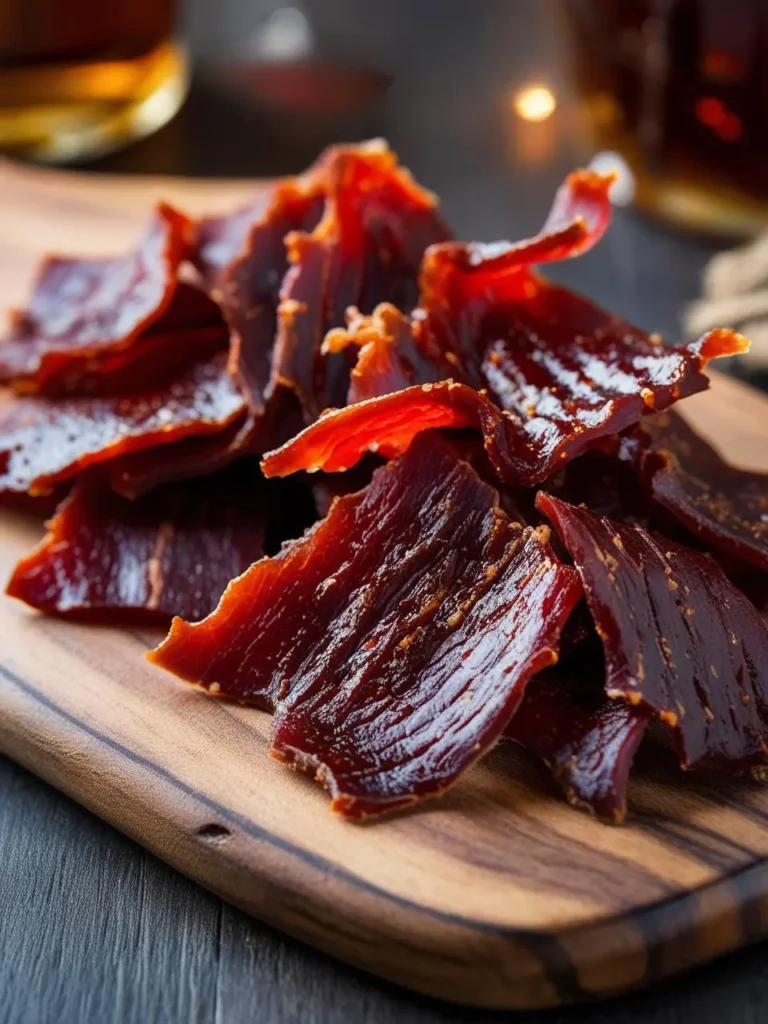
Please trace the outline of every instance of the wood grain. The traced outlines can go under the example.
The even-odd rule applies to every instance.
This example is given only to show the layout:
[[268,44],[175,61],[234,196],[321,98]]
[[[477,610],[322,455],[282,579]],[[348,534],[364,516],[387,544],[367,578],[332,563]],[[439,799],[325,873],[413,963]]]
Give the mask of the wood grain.
[[[543,770],[510,747],[498,748],[439,803],[383,823],[358,827],[330,816],[324,795],[307,779],[287,771],[267,756],[268,719],[263,713],[211,701],[149,667],[141,657],[154,637],[40,618],[6,599],[0,604],[0,748],[190,876],[252,914],[353,964],[426,993],[475,1005],[521,1008],[557,1005],[636,987],[726,952],[768,933],[768,795],[758,785],[733,785],[706,778],[682,778],[670,765],[644,762],[630,791],[632,821],[624,830],[603,827],[565,806]],[[211,187],[165,182],[125,187],[118,181],[69,184],[67,175],[0,170],[3,201],[15,214],[0,224],[0,306],[22,302],[36,256],[45,248],[79,251],[118,249],[138,233],[146,208],[158,192],[196,210],[211,197]],[[768,468],[765,420],[768,401],[721,377],[712,392],[686,403],[693,419],[739,462]],[[0,576],[35,542],[39,529],[21,518],[5,515],[0,542]],[[252,190],[238,184],[226,193],[230,204]]]

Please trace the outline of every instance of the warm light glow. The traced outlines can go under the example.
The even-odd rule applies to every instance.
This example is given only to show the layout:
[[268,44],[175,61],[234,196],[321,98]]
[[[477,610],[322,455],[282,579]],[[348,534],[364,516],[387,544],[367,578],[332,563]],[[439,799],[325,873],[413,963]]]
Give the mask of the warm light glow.
[[557,103],[554,93],[544,85],[530,85],[519,90],[514,97],[514,109],[518,116],[524,120],[532,122],[538,122],[546,120],[554,113]]

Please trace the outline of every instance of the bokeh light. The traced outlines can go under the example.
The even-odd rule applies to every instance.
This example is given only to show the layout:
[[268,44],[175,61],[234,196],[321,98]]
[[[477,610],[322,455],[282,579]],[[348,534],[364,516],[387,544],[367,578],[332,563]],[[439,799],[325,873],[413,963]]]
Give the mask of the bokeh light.
[[513,101],[514,110],[521,119],[531,122],[538,122],[547,120],[555,111],[557,104],[556,96],[548,87],[539,84],[524,86],[514,94]]

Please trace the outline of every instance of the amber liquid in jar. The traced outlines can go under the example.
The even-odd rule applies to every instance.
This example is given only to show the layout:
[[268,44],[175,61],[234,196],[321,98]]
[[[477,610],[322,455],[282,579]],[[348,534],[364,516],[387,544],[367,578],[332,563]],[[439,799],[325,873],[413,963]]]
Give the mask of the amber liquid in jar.
[[56,162],[78,159],[112,150],[161,126],[179,109],[187,89],[187,68],[183,51],[173,40],[175,0],[0,0],[0,152]]
[[679,223],[711,231],[748,235],[768,224],[768,2],[764,0],[563,0],[571,61],[580,100],[596,150],[619,153],[635,175],[637,203]]

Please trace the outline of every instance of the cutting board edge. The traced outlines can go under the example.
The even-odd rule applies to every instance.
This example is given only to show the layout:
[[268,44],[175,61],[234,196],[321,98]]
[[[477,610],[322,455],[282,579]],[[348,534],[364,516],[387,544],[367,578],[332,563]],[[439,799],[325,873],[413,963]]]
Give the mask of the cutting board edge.
[[[768,935],[768,860],[761,860],[668,900],[555,933],[510,931],[492,923],[455,917],[385,892],[353,874],[341,872],[309,850],[288,841],[212,802],[149,760],[136,755],[62,709],[26,681],[3,668],[2,685],[15,687],[28,707],[26,715],[6,715],[0,723],[0,750],[203,886],[266,923],[356,967],[427,996],[474,1007],[527,1011],[579,1003],[634,990],[703,963]],[[72,750],[72,725],[76,725],[82,742],[78,750]],[[343,913],[343,903],[354,905],[354,915]],[[230,835],[221,837],[222,820]]]

